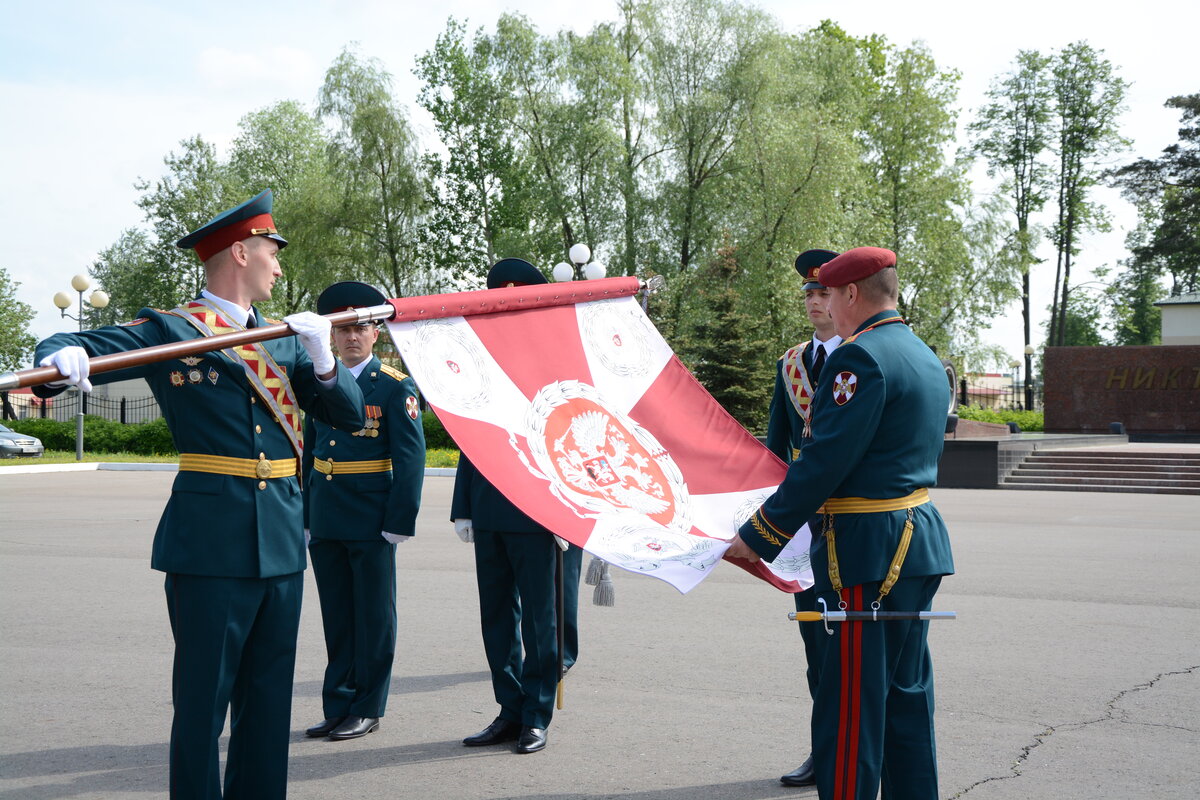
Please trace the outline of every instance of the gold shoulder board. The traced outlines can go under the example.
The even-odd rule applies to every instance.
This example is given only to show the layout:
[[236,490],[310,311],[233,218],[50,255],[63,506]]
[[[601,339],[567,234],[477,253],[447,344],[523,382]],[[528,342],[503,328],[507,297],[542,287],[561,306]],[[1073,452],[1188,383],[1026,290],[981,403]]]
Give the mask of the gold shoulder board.
[[408,377],[406,374],[395,368],[385,364],[381,364],[381,371],[398,381],[402,381]]

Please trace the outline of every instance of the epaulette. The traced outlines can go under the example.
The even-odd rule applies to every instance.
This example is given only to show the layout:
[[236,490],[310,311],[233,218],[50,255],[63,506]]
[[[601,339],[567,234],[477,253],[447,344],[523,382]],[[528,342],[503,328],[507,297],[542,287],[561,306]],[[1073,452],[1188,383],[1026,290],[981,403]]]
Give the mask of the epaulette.
[[406,374],[395,368],[385,364],[381,364],[381,371],[398,381],[402,381],[408,377]]

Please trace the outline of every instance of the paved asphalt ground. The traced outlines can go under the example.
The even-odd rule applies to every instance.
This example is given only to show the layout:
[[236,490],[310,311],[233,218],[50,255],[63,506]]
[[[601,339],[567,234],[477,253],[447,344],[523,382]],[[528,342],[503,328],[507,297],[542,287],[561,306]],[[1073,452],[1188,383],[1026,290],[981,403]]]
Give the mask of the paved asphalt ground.
[[[452,478],[427,477],[417,540],[399,548],[400,638],[388,714],[377,734],[343,743],[304,739],[303,728],[318,721],[324,652],[315,588],[308,572],[296,674],[290,769],[290,798],[657,800],[816,798],[815,790],[781,788],[776,779],[807,755],[809,710],[800,639],[786,616],[792,600],[727,564],[686,597],[652,578],[616,573],[616,607],[581,604],[582,658],[567,680],[565,708],[555,714],[547,751],[522,757],[507,747],[465,749],[459,740],[488,724],[496,713],[480,640],[471,548],[457,541],[447,520]],[[933,495],[951,530],[959,573],[943,582],[934,609],[958,611],[959,620],[932,623],[942,797],[993,800],[1013,798],[1183,798],[1200,792],[1200,499],[1187,496],[940,489]],[[171,645],[160,574],[148,568],[151,538],[173,475],[161,472],[75,472],[0,476],[0,799],[143,798],[166,795]]]

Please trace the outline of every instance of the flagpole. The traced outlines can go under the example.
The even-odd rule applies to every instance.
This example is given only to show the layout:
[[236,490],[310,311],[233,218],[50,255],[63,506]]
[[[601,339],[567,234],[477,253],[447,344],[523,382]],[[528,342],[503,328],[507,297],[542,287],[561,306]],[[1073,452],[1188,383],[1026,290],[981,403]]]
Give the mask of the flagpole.
[[956,612],[944,612],[924,611],[920,612],[906,611],[888,611],[856,610],[854,611],[814,611],[792,612],[788,614],[788,620],[803,622],[860,622],[883,621],[912,620],[950,620],[958,618]]
[[[259,327],[213,336],[196,338],[119,353],[89,358],[89,374],[93,375],[170,359],[216,351],[248,344],[282,338],[295,334],[287,324],[282,322],[271,325]],[[65,378],[54,366],[47,366],[0,374],[0,391],[33,386],[61,380]],[[395,313],[395,308],[391,302],[375,306],[336,312],[325,316],[335,328],[365,322],[391,319]]]

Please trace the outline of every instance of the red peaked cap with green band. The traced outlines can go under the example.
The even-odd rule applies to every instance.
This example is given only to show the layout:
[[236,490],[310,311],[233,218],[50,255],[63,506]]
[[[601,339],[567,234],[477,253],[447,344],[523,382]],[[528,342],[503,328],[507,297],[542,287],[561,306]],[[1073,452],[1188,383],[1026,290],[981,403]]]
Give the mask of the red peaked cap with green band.
[[844,286],[855,281],[863,279],[886,268],[896,266],[896,254],[891,250],[875,247],[860,247],[849,250],[834,258],[822,266],[820,272],[820,283],[831,288]]
[[235,243],[254,236],[261,235],[278,243],[280,250],[287,245],[287,240],[279,235],[271,215],[273,196],[271,189],[266,189],[255,197],[218,215],[176,243],[182,249],[194,249],[202,262],[206,262],[209,258]]

